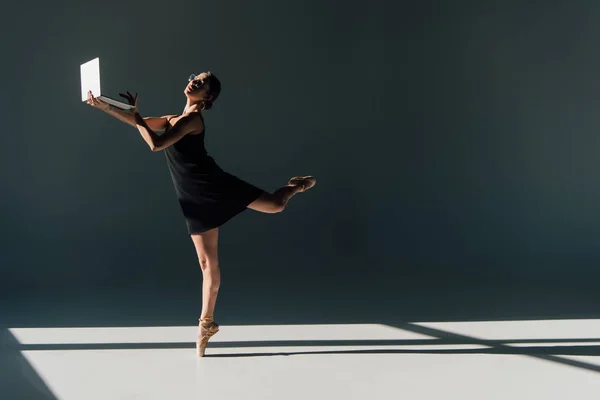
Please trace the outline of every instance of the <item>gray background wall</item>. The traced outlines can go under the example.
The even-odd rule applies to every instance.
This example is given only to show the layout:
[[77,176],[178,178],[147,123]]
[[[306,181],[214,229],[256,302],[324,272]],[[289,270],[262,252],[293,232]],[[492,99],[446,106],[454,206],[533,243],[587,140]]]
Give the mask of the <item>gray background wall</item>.
[[600,157],[599,5],[591,1],[468,2],[316,1],[128,2],[117,3],[47,2],[10,4],[2,25],[2,158],[0,289],[5,300],[44,299],[97,290],[123,290],[135,299],[137,290],[163,298],[182,292],[199,294],[201,274],[174,196],[163,153],[151,153],[136,131],[79,101],[79,64],[99,55],[106,92],[115,97],[120,90],[139,91],[141,112],[146,116],[181,112],[184,102],[183,90],[188,74],[210,69],[223,81],[223,93],[207,116],[207,147],[223,168],[265,189],[274,190],[296,174],[314,174],[319,180],[315,189],[296,198],[282,215],[265,215],[249,211],[228,223],[221,231],[222,304],[241,304],[240,295],[266,307],[278,302],[329,307],[351,315],[361,304],[397,306],[405,290],[428,290],[435,302],[491,285],[506,295],[520,288],[594,290],[600,263]]

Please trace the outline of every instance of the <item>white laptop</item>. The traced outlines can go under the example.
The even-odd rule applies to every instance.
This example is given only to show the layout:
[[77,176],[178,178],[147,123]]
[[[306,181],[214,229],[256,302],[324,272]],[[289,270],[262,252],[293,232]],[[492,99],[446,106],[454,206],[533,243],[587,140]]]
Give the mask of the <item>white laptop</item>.
[[126,103],[102,95],[100,79],[100,62],[98,57],[85,63],[80,66],[81,84],[81,94],[83,103],[87,101],[87,95],[88,91],[91,91],[94,97],[103,101],[119,109],[128,110],[134,107]]

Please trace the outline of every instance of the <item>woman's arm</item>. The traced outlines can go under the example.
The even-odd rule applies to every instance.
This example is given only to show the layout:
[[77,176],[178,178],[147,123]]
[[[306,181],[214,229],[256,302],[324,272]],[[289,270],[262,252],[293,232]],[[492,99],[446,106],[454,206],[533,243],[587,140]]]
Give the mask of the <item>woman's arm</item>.
[[[103,109],[103,111],[110,115],[131,126],[136,128],[136,122],[134,116],[130,113],[109,105],[106,109]],[[144,120],[151,130],[160,131],[165,130],[167,123],[167,119],[165,115],[161,117],[145,117]]]
[[112,116],[129,125],[134,126],[135,126],[135,122],[133,117],[134,116],[124,111],[112,106],[108,105],[108,107],[101,108],[102,110],[103,111]]
[[[115,107],[110,106],[109,104],[101,100],[95,98],[90,91],[88,94],[88,99],[87,103],[94,107],[99,109],[133,127],[136,127],[136,123],[132,113],[126,112]],[[161,117],[148,117],[144,118],[148,126],[153,130],[161,131],[165,129],[167,125],[167,116],[163,116]]]
[[161,135],[157,135],[148,125],[143,117],[135,110],[133,114],[136,126],[142,137],[153,152],[160,151],[172,145],[181,139],[186,135],[195,131],[200,132],[204,130],[204,126],[203,121],[200,115],[196,113],[182,117],[177,122],[169,131]]

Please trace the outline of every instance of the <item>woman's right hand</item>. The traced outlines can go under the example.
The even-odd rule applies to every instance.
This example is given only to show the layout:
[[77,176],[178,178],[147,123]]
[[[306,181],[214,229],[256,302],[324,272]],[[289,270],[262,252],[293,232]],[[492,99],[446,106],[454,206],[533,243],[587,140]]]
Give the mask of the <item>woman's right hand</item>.
[[132,114],[134,114],[139,113],[137,103],[138,98],[138,94],[136,92],[135,96],[133,95],[128,91],[125,92],[127,93],[119,93],[119,95],[127,100],[129,105],[133,107],[128,111]]
[[111,106],[107,103],[94,97],[91,91],[88,91],[87,103],[92,106],[96,108],[100,109],[104,111],[108,110]]

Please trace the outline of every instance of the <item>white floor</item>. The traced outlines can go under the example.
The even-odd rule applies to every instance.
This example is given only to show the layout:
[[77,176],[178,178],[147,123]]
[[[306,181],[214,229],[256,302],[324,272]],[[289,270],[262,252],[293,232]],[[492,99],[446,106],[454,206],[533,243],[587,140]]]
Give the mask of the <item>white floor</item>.
[[[598,399],[600,389],[600,320],[548,320],[544,321],[459,322],[417,323],[402,325],[405,329],[380,324],[340,325],[221,326],[221,330],[211,341],[205,358],[196,358],[194,346],[196,327],[49,328],[11,328],[10,332],[19,341],[21,352],[58,400],[152,399],[287,399],[462,399],[528,399]],[[529,354],[499,354],[513,348],[548,346],[548,352]],[[574,355],[564,350],[580,347],[589,349],[589,355]],[[448,338],[464,340],[463,344],[453,344]]]

